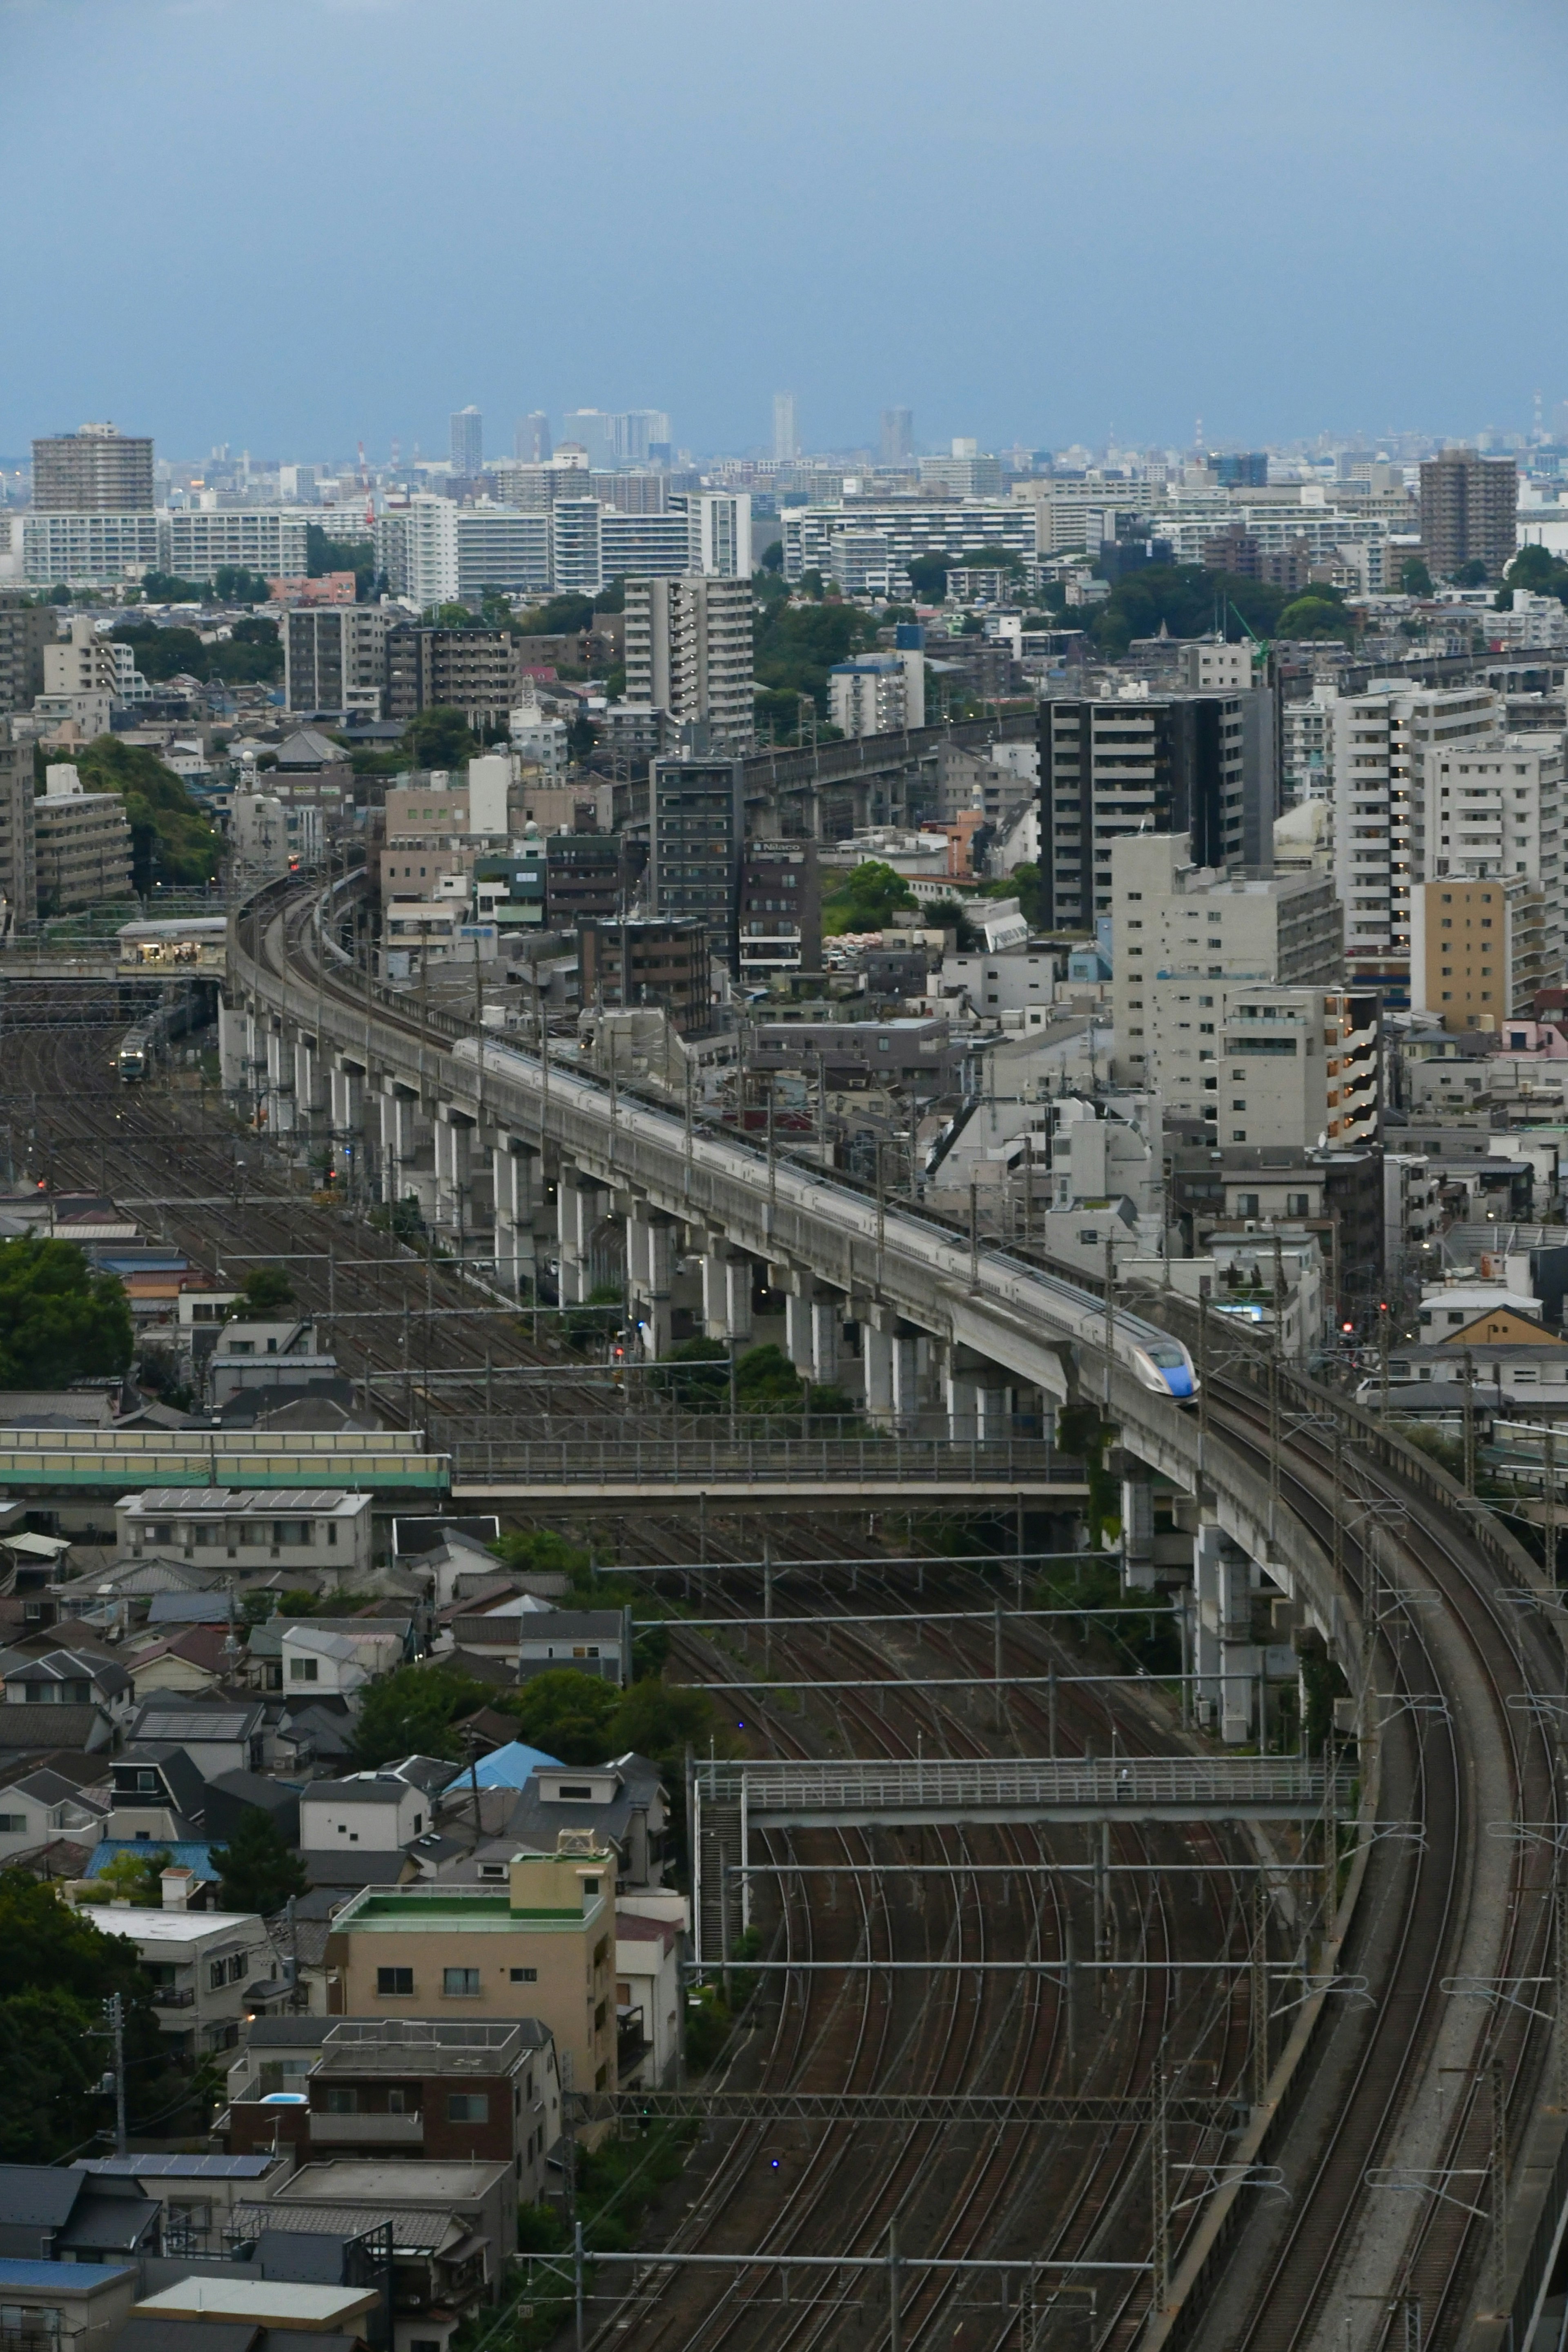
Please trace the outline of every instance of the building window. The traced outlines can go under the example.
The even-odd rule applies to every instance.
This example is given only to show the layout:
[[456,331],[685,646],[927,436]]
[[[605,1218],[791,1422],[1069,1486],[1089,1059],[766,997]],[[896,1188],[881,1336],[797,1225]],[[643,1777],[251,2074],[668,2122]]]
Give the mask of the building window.
[[290,1660],[290,1680],[300,1682],[316,1682],[319,1678],[319,1661],[313,1657],[297,1657]]
[[448,2122],[458,2123],[486,2124],[489,2116],[489,2103],[488,2094],[456,2092],[447,2094],[447,2109]]
[[351,2116],[357,2111],[357,2093],[353,2087],[328,2087],[323,2090],[322,2100],[324,2113]]
[[480,1971],[476,1968],[448,1968],[443,1969],[443,1996],[464,1998],[478,1997],[480,1991]]
[[414,1991],[414,1975],[411,1968],[382,1967],[377,1969],[376,1993],[381,1997],[410,1997]]
[[509,1979],[513,1982],[537,1982],[538,1971],[536,1967],[511,1968]]

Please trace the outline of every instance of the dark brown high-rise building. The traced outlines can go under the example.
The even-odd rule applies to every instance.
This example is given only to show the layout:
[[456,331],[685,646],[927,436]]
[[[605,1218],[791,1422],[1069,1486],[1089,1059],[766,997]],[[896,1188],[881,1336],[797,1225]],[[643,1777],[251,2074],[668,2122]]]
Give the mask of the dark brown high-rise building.
[[120,513],[150,512],[154,509],[153,444],[150,437],[122,436],[110,424],[85,425],[78,433],[37,438],[33,441],[33,506],[40,513]]
[[1517,551],[1518,471],[1513,458],[1487,458],[1468,448],[1448,449],[1420,466],[1420,523],[1423,554],[1434,579],[1447,579],[1471,560],[1483,562],[1489,579],[1500,579]]
[[54,607],[34,605],[16,592],[0,592],[0,713],[29,710],[37,696],[44,690],[44,647],[56,642],[57,633]]

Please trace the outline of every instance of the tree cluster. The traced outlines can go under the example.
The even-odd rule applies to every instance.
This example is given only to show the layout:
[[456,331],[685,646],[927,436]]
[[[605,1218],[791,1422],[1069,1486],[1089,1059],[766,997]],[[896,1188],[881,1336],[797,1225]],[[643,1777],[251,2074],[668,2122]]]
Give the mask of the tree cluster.
[[867,860],[850,869],[824,898],[822,905],[822,929],[826,936],[885,929],[896,910],[914,908],[919,902],[906,879],[883,861]]
[[122,1999],[132,2123],[153,2119],[159,2105],[161,2039],[148,1986],[131,1942],[102,1931],[95,1919],[68,1906],[53,1887],[19,1870],[0,1871],[0,1947],[6,1953],[4,1989],[0,1992],[0,2161],[48,2163],[90,2148],[97,2133],[111,2116],[98,2086],[110,2055],[102,2004],[116,1992]]
[[869,614],[843,602],[793,604],[787,586],[773,573],[763,573],[757,578],[753,669],[757,685],[756,715],[778,740],[797,732],[801,697],[809,698],[820,717],[826,717],[828,703],[827,684],[829,669],[875,643],[875,622]]
[[347,541],[330,536],[324,527],[313,523],[307,526],[307,574],[314,579],[352,571],[355,576],[356,598],[363,602],[368,597],[375,574],[374,542],[363,539]]
[[122,623],[112,633],[114,640],[132,646],[138,668],[152,685],[183,676],[233,685],[274,683],[283,676],[284,657],[280,632],[273,620],[254,614],[235,623],[226,639],[208,645],[195,630],[181,626],[163,627],[150,621]]
[[180,777],[167,768],[152,750],[107,734],[97,739],[77,756],[77,764],[85,790],[118,793],[123,796],[132,835],[132,878],[138,891],[147,892],[156,883],[202,884],[216,875],[221,848],[218,834],[192,799]]
[[0,1241],[0,1389],[60,1389],[75,1379],[121,1374],[130,1364],[132,1344],[132,1319],[121,1284],[115,1276],[93,1274],[80,1247],[67,1241],[27,1234]]

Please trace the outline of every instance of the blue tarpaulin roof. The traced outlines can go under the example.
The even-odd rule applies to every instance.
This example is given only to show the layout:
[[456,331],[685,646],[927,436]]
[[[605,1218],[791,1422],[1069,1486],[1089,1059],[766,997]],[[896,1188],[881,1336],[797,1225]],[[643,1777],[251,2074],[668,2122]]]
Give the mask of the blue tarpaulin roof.
[[166,1852],[170,1858],[167,1867],[186,1866],[205,1880],[215,1881],[218,1874],[212,1863],[209,1843],[174,1841],[166,1844],[155,1840],[106,1840],[100,1843],[88,1864],[86,1876],[94,1878],[117,1855],[129,1853],[146,1859],[154,1853]]
[[[479,1788],[504,1787],[521,1789],[536,1767],[556,1767],[562,1760],[523,1743],[513,1741],[479,1759],[474,1770]],[[470,1780],[470,1775],[466,1771],[457,1776],[456,1786]]]

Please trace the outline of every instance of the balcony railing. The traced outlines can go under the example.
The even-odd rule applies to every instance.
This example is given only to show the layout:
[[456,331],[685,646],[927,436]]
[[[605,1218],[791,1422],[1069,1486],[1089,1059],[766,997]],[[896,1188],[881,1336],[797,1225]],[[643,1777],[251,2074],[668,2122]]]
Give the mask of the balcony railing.
[[151,2000],[153,2006],[160,2009],[184,2009],[195,2006],[196,1993],[189,1987],[156,1986],[151,1991]]
[[332,2112],[312,2108],[310,2112],[310,2138],[313,2145],[420,2146],[425,2137],[421,2112],[397,2114],[368,2111],[350,2113]]

